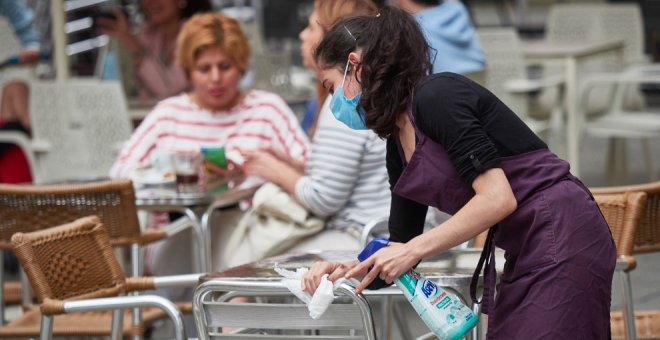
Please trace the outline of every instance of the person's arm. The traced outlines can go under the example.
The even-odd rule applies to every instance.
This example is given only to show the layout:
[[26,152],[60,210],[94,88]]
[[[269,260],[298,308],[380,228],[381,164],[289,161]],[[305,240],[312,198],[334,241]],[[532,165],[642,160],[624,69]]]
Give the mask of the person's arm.
[[[326,124],[321,121],[316,132],[307,166],[306,174],[297,181],[295,188],[295,196],[297,200],[316,215],[325,217],[333,215],[343,209],[351,198],[355,186],[360,176],[361,166],[368,151],[369,139],[369,133],[352,130],[341,124]],[[320,114],[328,114],[327,111]]]
[[[345,277],[355,277],[365,275],[360,284],[356,289],[356,293],[360,293],[364,289],[377,277],[389,284],[425,257],[453,247],[466,241],[499,222],[513,212],[518,206],[508,181],[501,169],[494,168],[488,170],[477,177],[473,183],[473,188],[476,194],[467,204],[448,220],[435,228],[414,238],[406,243],[391,243],[346,273]],[[368,268],[372,269],[367,273]]]
[[112,11],[116,19],[113,19],[101,17],[95,19],[95,23],[97,27],[97,32],[116,38],[123,46],[128,51],[135,57],[139,59],[142,50],[144,50],[138,38],[132,33],[131,28],[123,11],[117,8]]
[[20,64],[30,63],[38,61],[39,57],[40,42],[39,35],[34,26],[34,12],[25,4],[23,0],[4,0],[0,11],[8,20],[14,29],[16,35],[20,41],[23,49],[20,53],[19,60]]
[[[390,241],[395,242],[405,242],[421,234],[423,230],[426,215],[428,207],[424,205],[400,196],[392,192],[392,197],[388,227],[390,234]],[[304,276],[302,286],[304,290],[312,294],[320,284],[321,278],[324,274],[329,274],[328,280],[333,281],[343,276],[360,263],[356,260],[342,263],[322,261],[315,263]],[[387,150],[386,161],[391,191],[394,188],[403,170],[403,164],[399,155],[396,144],[392,137],[387,140]],[[368,288],[371,289],[379,289],[388,285],[385,281],[375,278]]]
[[298,170],[293,166],[277,158],[270,152],[266,150],[242,150],[241,152],[244,158],[243,170],[247,175],[258,176],[266,180],[279,186],[291,195],[295,197],[295,190],[296,184],[304,174]]

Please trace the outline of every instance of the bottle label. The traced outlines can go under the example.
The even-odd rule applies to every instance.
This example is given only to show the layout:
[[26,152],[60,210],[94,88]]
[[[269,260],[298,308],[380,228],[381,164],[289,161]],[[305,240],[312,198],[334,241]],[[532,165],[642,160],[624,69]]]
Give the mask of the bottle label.
[[475,325],[479,318],[456,297],[446,292],[432,281],[411,270],[403,275],[397,280],[397,284],[402,289],[416,311],[424,322],[435,335],[442,339],[459,339]]
[[400,286],[401,289],[406,289],[409,294],[409,298],[415,295],[415,289],[417,286],[420,276],[419,274],[412,270],[410,270],[399,278],[402,283]]

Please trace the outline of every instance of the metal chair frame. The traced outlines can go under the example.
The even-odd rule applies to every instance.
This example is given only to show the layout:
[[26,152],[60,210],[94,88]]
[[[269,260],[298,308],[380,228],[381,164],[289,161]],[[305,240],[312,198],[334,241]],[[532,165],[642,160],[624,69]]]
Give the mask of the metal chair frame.
[[[304,304],[235,303],[227,302],[232,298],[238,296],[258,297],[293,296],[280,281],[258,281],[213,279],[203,283],[196,289],[193,304],[193,310],[199,338],[205,340],[212,338],[243,339],[281,339],[282,335],[259,334],[258,329],[296,330],[313,333],[320,330],[349,330],[349,335],[320,335],[316,334],[290,335],[290,339],[313,339],[324,340],[335,339],[372,340],[376,338],[370,307],[364,296],[354,294],[354,287],[344,284],[340,285],[335,292],[337,297],[343,297],[353,303],[333,303],[322,317],[316,320],[311,319]],[[217,332],[217,329],[223,327],[239,327],[238,332],[226,333]],[[252,318],[260,311],[270,312],[268,320]],[[223,311],[230,312],[232,315],[222,314]],[[359,335],[354,331],[361,331],[365,333]]]

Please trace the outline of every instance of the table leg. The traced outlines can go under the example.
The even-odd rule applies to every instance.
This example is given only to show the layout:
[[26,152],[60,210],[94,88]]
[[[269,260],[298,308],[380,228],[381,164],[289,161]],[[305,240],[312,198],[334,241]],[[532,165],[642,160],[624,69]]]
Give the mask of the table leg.
[[211,205],[210,204],[201,217],[200,224],[200,233],[201,235],[200,242],[203,242],[204,250],[203,257],[203,261],[205,266],[204,272],[212,272],[212,260],[211,256],[212,252],[212,237],[210,228],[210,224],[211,218],[214,212],[223,207],[227,207],[227,204],[222,202],[216,202]]
[[578,115],[577,90],[578,92],[577,79],[577,60],[572,57],[566,57],[564,61],[565,65],[566,79],[565,78],[567,111],[567,150],[568,160],[570,164],[572,174],[579,177],[580,173],[579,143],[580,129],[581,128]]
[[196,213],[190,208],[185,208],[182,212],[190,219],[193,224],[192,233],[193,231],[193,263],[195,272],[208,272],[209,267],[205,261],[207,257],[206,254],[204,235],[205,235],[200,219]]
[[200,241],[204,243],[204,253],[202,254],[203,258],[203,262],[205,263],[205,268],[204,272],[210,272],[212,264],[211,254],[212,248],[212,244],[211,239],[212,237],[210,229],[210,219],[215,209],[214,205],[210,205],[206,210],[202,216],[200,225],[201,229],[200,230],[202,237]]

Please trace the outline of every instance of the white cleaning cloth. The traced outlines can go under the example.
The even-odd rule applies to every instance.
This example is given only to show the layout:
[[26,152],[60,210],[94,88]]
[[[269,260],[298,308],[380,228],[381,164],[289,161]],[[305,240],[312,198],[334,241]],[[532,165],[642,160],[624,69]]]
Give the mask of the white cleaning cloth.
[[274,269],[277,273],[284,277],[282,281],[283,283],[292,293],[306,304],[310,313],[310,317],[314,319],[320,318],[334,299],[333,291],[347,279],[341,278],[332,283],[327,279],[328,275],[323,275],[319,285],[313,296],[302,290],[302,286],[301,282],[302,278],[309,268],[300,267],[295,272],[281,268],[276,265]]

